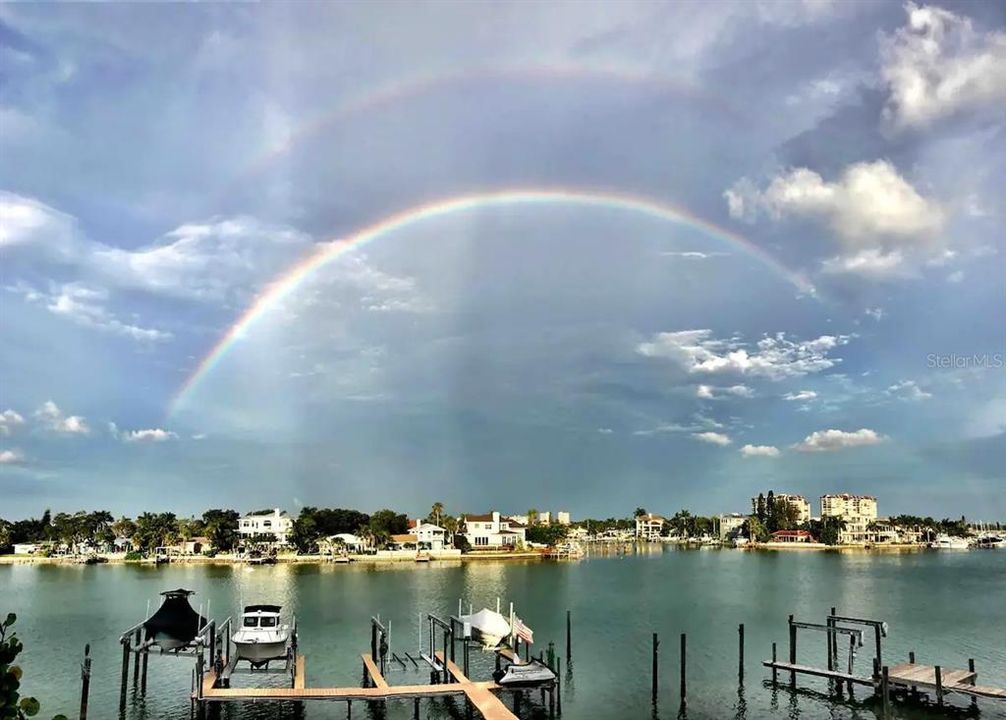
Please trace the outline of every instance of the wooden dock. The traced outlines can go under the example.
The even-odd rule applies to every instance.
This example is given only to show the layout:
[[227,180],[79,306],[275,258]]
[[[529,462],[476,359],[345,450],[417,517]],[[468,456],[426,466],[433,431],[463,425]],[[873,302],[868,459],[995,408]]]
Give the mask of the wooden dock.
[[[363,654],[362,660],[372,687],[307,687],[305,681],[305,656],[296,656],[292,687],[280,688],[216,688],[218,678],[212,668],[207,670],[195,699],[200,701],[217,702],[280,700],[306,701],[313,700],[351,701],[355,700],[374,701],[394,699],[413,699],[465,695],[485,720],[519,720],[492,691],[502,689],[492,681],[480,682],[469,680],[454,662],[447,660],[447,668],[455,682],[430,685],[389,685],[370,654]],[[443,663],[443,654],[438,652],[437,659]]]
[[945,694],[955,692],[983,698],[1006,700],[1006,689],[975,685],[977,673],[971,670],[945,669],[941,667],[939,680],[934,666],[911,663],[903,663],[889,669],[889,682],[893,685],[905,688],[924,688]]

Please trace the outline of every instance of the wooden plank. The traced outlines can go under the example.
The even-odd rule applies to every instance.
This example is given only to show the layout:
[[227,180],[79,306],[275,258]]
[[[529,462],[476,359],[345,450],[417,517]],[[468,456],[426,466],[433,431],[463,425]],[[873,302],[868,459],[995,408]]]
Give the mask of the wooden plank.
[[815,676],[834,679],[872,686],[874,681],[870,678],[862,677],[838,671],[831,671],[824,669],[785,662],[775,662],[766,660],[762,663],[765,667]]
[[386,699],[423,697],[465,694],[465,687],[476,687],[473,685],[444,684],[440,685],[426,685],[361,688],[350,687],[340,688],[243,688],[215,689],[205,694],[204,699],[212,701],[235,700],[374,700]]
[[973,685],[966,683],[957,683],[950,686],[945,686],[945,689],[985,698],[1006,700],[1006,689],[985,686]]
[[369,675],[378,688],[388,688],[389,685],[374,662],[370,654],[363,654],[361,657]]
[[[901,664],[889,671],[890,681],[903,685],[916,685],[936,687],[935,667],[926,665]],[[971,683],[978,675],[968,670],[952,670],[941,670],[941,678],[944,685]]]
[[486,689],[477,687],[469,683],[462,685],[465,689],[468,698],[485,720],[519,720],[502,702],[499,698]]
[[306,674],[306,659],[304,655],[297,655],[295,661],[294,689],[305,689]]

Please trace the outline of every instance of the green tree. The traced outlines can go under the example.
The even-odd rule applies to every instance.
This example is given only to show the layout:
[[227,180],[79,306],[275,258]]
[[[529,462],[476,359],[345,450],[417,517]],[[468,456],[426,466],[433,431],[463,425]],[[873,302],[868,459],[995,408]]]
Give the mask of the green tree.
[[755,515],[760,522],[764,523],[766,519],[766,508],[765,497],[763,493],[759,493],[756,502]]
[[402,534],[408,531],[408,519],[405,514],[401,514],[389,509],[383,509],[374,513],[370,519],[370,527],[375,536],[388,537],[395,534]]
[[[35,697],[20,697],[19,689],[23,675],[22,669],[14,663],[17,657],[23,651],[23,645],[10,628],[16,623],[16,615],[10,612],[0,626],[0,717],[4,720],[23,720],[37,715],[40,710],[40,702]],[[66,720],[65,716],[57,715],[53,720]]]
[[136,524],[129,518],[125,516],[122,516],[112,524],[111,528],[115,536],[115,537],[131,539],[136,531]]
[[557,524],[552,525],[536,525],[529,527],[526,531],[526,541],[553,546],[563,541],[568,536],[568,527]]
[[539,515],[539,511],[535,508],[531,508],[527,510],[528,525],[533,526],[538,522]]
[[634,518],[645,516],[647,513],[646,509],[642,507],[637,507],[634,512],[633,515]]
[[240,515],[236,510],[214,508],[204,512],[202,516],[206,534],[212,546],[218,551],[227,552],[232,550],[238,542],[239,536],[238,532]]
[[811,520],[809,524],[809,529],[813,536],[820,542],[827,545],[835,545],[839,544],[841,531],[845,529],[846,525],[845,521],[840,518],[831,516],[827,516],[817,520]]
[[443,513],[444,513],[444,505],[440,502],[435,502],[432,506],[431,511],[427,517],[427,521],[437,526],[441,526]]
[[318,547],[318,540],[322,536],[316,520],[317,508],[306,506],[301,509],[298,519],[294,520],[289,540],[297,549],[299,553],[309,553],[316,552]]
[[770,534],[764,524],[756,515],[752,515],[746,520],[748,538],[752,541],[757,542],[767,542],[770,538]]
[[133,538],[135,543],[141,551],[149,553],[156,547],[174,544],[178,537],[178,523],[174,513],[143,513],[137,518],[136,523],[137,528]]

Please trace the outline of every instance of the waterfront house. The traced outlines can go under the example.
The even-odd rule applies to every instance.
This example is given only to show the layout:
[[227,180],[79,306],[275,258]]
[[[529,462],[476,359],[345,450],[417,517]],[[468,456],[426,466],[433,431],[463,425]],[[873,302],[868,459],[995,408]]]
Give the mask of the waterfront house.
[[13,551],[15,555],[33,555],[40,549],[40,545],[36,543],[15,543],[13,546]]
[[667,521],[665,517],[652,513],[647,513],[636,518],[636,538],[649,541],[660,541],[664,527]]
[[845,522],[845,527],[840,532],[838,541],[842,544],[866,544],[871,542],[871,528],[877,519],[877,502],[875,496],[844,494],[825,495],[821,497],[821,517],[837,517]]
[[367,542],[363,539],[354,534],[348,533],[341,533],[323,538],[318,541],[319,549],[322,554],[329,554],[331,555],[340,554],[345,551],[347,553],[356,553],[363,552],[367,547]]
[[274,509],[247,514],[240,519],[238,532],[242,540],[254,542],[272,542],[277,545],[286,545],[294,522],[287,512],[279,509]]
[[478,515],[464,515],[462,519],[465,528],[464,535],[473,550],[499,549],[512,549],[526,542],[526,529],[525,525],[509,518],[504,517],[496,510],[488,514]]
[[418,539],[416,535],[411,533],[405,533],[403,534],[392,534],[387,548],[389,550],[415,550],[418,545]]
[[779,543],[812,543],[816,541],[808,530],[780,530],[772,533],[772,542]]
[[728,514],[722,514],[718,516],[719,524],[719,538],[721,542],[731,540],[739,534],[748,517],[738,513],[730,513]]
[[181,555],[199,555],[211,548],[211,542],[206,536],[198,536],[182,541],[178,544],[178,550]]
[[415,535],[419,548],[423,549],[439,551],[449,547],[448,531],[444,528],[434,524],[425,522],[417,522],[416,526],[411,529],[411,533]]

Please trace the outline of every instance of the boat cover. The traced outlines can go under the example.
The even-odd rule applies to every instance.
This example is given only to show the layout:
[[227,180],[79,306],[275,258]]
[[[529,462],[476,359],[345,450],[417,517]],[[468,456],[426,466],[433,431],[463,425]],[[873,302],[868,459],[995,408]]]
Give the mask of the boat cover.
[[473,614],[460,616],[462,623],[471,627],[475,634],[486,640],[491,640],[487,644],[494,647],[504,637],[508,636],[511,631],[510,624],[503,615],[487,608],[485,608]]
[[187,598],[195,592],[180,588],[176,590],[167,591],[160,593],[164,598],[161,605],[155,613],[143,623],[146,640],[153,640],[157,634],[164,634],[182,643],[190,643],[202,628],[207,624],[207,620],[196,612],[191,606]]
[[281,609],[281,605],[261,604],[249,605],[244,608],[244,613],[260,612],[279,613]]

